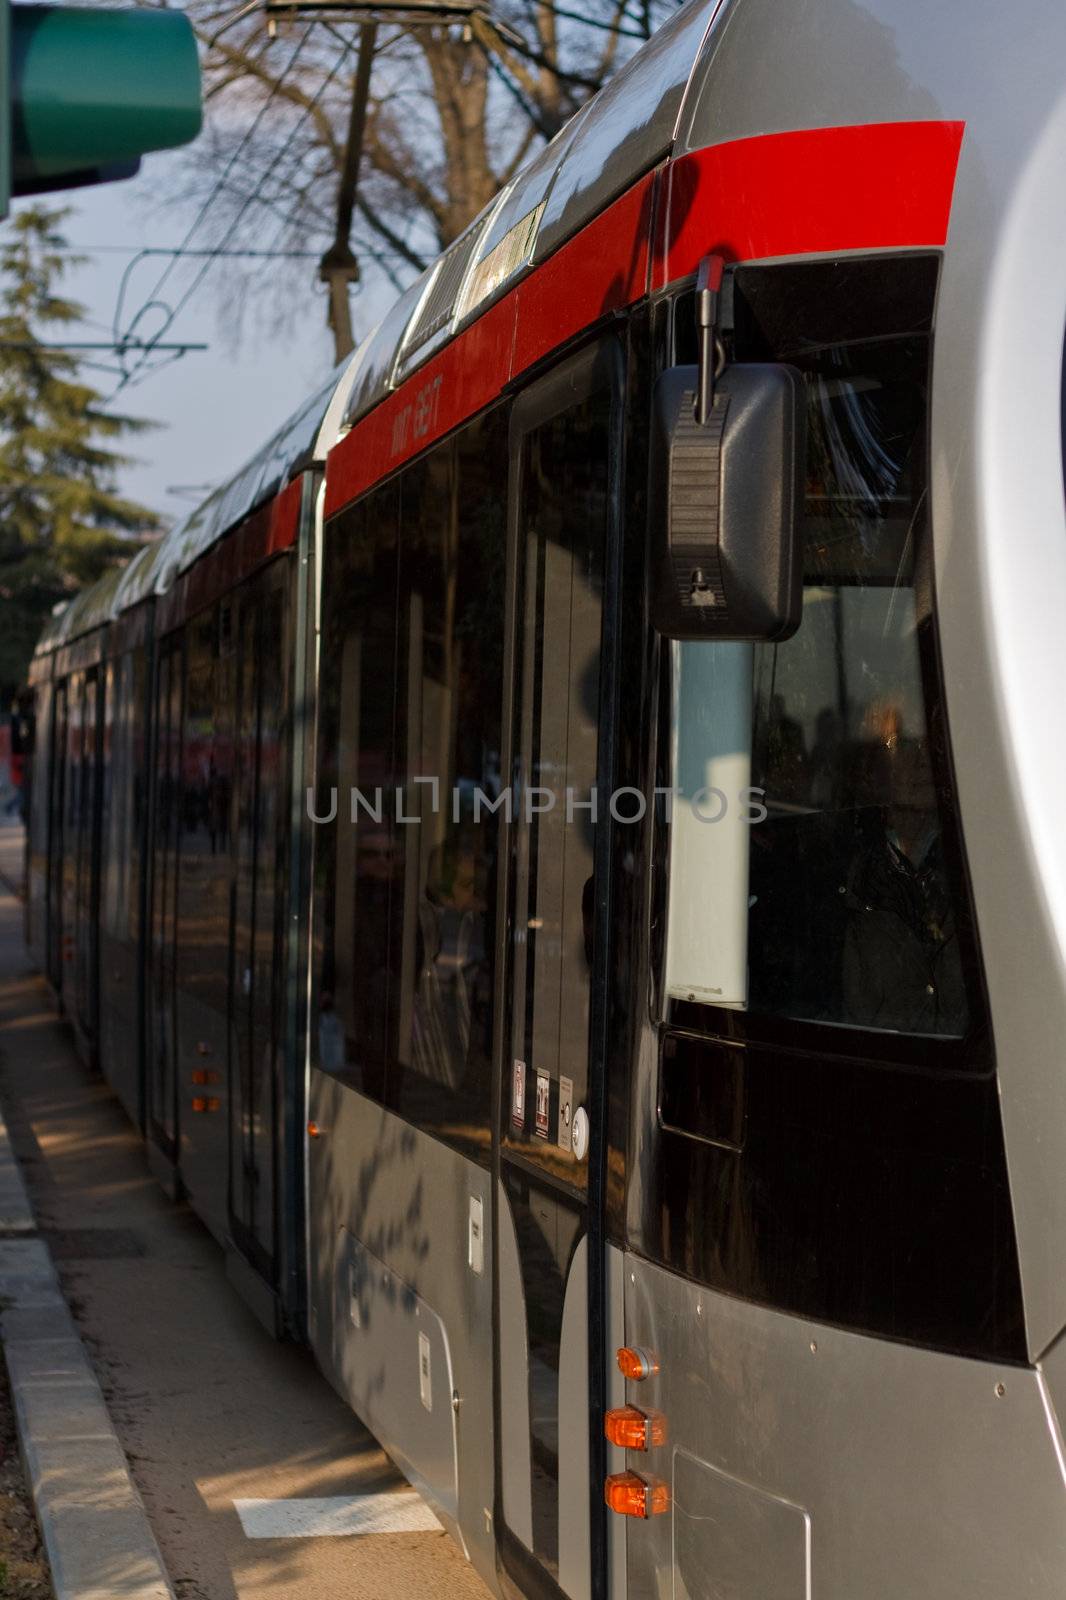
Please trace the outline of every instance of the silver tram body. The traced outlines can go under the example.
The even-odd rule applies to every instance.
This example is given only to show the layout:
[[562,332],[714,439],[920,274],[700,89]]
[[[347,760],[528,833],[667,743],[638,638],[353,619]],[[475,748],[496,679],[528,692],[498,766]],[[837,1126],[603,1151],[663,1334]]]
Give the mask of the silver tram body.
[[[1058,1596],[1066,1580],[1066,1070],[1065,748],[1043,710],[1062,678],[1058,597],[1066,591],[1063,449],[1065,14],[1046,0],[1004,10],[899,0],[691,0],[406,295],[324,391],[209,507],[52,626],[36,656],[37,736],[29,850],[30,942],[174,1188],[181,1184],[230,1253],[235,1278],[269,1323],[308,1339],[325,1374],[376,1432],[496,1593],[728,1600]],[[655,375],[693,355],[692,282],[698,258],[716,250],[729,263],[723,327],[729,359],[795,361],[810,382],[806,607],[796,639],[728,658],[655,638],[645,595],[647,433]],[[744,860],[648,807],[638,822],[522,813],[523,786],[560,780],[652,794],[691,735],[768,799]],[[666,1437],[644,1453],[604,1444],[603,1410],[628,1405],[661,1418]],[[604,1478],[629,1471],[665,1490],[655,1515],[626,1517],[604,1508]],[[520,800],[468,846],[472,786],[495,798],[515,773]],[[625,1382],[613,1359],[620,1347],[645,1352],[651,1375]],[[697,690],[732,724],[724,745],[693,703]],[[576,1111],[591,1124],[586,1162],[573,1149]],[[446,775],[440,810],[415,779]],[[122,735],[130,779],[107,770]]]

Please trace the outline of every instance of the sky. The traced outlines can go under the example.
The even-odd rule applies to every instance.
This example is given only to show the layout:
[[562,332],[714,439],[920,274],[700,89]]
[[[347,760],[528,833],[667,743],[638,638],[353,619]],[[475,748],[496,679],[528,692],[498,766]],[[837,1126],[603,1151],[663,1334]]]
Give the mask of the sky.
[[[191,353],[119,395],[113,409],[151,419],[162,426],[125,446],[139,461],[120,472],[120,491],[170,519],[179,520],[213,487],[229,478],[325,378],[333,365],[333,340],[325,324],[324,290],[317,284],[315,262],[306,262],[306,293],[298,294],[283,327],[276,315],[268,332],[262,326],[272,309],[271,260],[256,262],[250,295],[263,297],[261,307],[252,305],[236,350],[220,325],[226,260],[215,261],[166,336],[169,340],[207,343],[207,350]],[[63,226],[70,245],[89,259],[68,273],[64,293],[85,305],[88,323],[65,334],[71,340],[110,340],[121,277],[139,248],[180,245],[197,215],[194,206],[174,202],[163,208],[156,198],[169,187],[167,165],[183,159],[180,152],[147,156],[136,180],[42,198],[47,204],[69,203],[73,213]],[[166,258],[149,258],[134,268],[127,296],[134,307],[148,297],[166,264]],[[385,310],[395,291],[378,289],[372,302],[360,302],[358,286],[352,299],[355,329],[365,332]],[[162,290],[164,299],[174,303],[203,263],[182,263]],[[84,376],[107,395],[115,389],[116,377],[88,371]],[[213,239],[194,235],[189,244],[211,246]],[[254,248],[258,240],[248,232],[239,243]],[[105,353],[89,359],[113,360]]]

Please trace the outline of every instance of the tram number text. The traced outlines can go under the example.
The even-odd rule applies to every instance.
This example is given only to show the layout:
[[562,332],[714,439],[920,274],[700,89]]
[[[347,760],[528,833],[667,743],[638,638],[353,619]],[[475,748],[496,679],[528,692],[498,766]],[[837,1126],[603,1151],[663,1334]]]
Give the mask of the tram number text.
[[392,434],[392,452],[393,458],[405,453],[412,444],[416,445],[436,430],[439,414],[443,375],[439,374],[415,392],[414,398],[399,411],[394,420]]

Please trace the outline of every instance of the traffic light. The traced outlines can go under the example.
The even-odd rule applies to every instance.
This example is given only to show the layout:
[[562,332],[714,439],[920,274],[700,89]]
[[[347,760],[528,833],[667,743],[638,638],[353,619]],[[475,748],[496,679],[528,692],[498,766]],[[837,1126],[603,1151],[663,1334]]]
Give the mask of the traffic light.
[[188,19],[178,11],[14,4],[0,0],[0,216],[6,214],[9,198],[104,181],[134,174],[143,153],[178,146],[195,138],[201,123],[201,86],[195,38]]

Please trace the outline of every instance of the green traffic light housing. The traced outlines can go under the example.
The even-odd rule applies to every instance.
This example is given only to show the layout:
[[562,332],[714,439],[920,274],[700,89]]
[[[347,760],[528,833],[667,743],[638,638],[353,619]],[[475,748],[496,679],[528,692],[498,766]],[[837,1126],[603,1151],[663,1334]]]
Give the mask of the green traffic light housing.
[[198,134],[202,118],[200,72],[194,35],[187,17],[176,11],[110,10],[105,8],[11,4],[8,17],[8,82],[10,97],[10,188],[15,195],[25,195],[133,175],[143,154],[186,144]]

